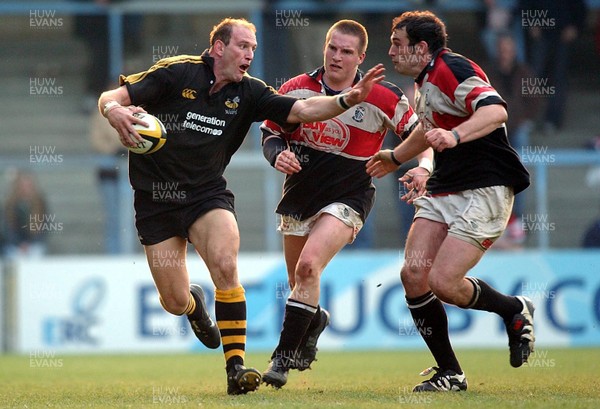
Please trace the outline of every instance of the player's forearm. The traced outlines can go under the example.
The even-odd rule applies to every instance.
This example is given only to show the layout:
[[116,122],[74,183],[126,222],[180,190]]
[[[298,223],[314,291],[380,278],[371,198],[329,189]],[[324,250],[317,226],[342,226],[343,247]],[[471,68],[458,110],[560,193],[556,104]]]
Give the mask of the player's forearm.
[[282,138],[277,135],[271,135],[263,139],[263,155],[268,162],[274,167],[278,155],[282,152],[288,148],[287,142]]
[[318,96],[303,100],[299,100],[293,105],[287,120],[290,123],[308,123],[326,120],[337,116],[351,107],[345,102],[343,94],[331,97],[329,96]]
[[493,105],[483,106],[475,111],[469,119],[453,129],[459,135],[461,144],[467,142],[472,141],[485,136],[489,134],[506,122],[508,118],[507,110],[501,105],[495,104]]
[[118,87],[119,88],[103,92],[99,98],[98,103],[98,107],[101,114],[105,116],[105,110],[111,108],[106,105],[112,101],[113,101],[122,106],[127,106],[131,104],[131,101],[129,95],[125,86]]
[[424,131],[421,124],[420,124],[415,127],[406,140],[399,144],[393,151],[394,158],[399,162],[405,163],[415,157],[421,158],[424,157],[428,157],[433,158],[433,151],[430,150],[424,138]]

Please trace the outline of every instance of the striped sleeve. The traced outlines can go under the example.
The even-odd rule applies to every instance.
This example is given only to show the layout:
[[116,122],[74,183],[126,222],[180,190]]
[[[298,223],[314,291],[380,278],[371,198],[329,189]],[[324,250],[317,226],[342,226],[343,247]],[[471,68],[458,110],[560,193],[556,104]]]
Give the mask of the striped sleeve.
[[483,71],[478,65],[458,54],[447,53],[442,56],[444,64],[440,71],[444,81],[436,82],[441,90],[452,102],[456,109],[470,115],[480,107],[485,105],[500,104],[506,106],[505,102],[495,89],[491,85],[487,77]]

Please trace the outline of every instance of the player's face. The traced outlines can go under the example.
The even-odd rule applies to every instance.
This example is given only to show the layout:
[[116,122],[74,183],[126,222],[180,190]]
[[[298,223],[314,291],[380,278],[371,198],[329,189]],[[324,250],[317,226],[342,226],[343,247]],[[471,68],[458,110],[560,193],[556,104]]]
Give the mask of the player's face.
[[328,86],[343,86],[344,88],[352,85],[358,67],[363,61],[365,57],[365,53],[359,53],[359,39],[358,37],[333,31],[329,40],[325,45],[324,54],[325,80]]
[[250,29],[240,26],[233,26],[231,37],[228,45],[224,47],[222,59],[224,63],[223,66],[223,73],[226,79],[233,82],[240,82],[249,68],[254,56],[257,45],[256,36]]
[[409,76],[417,77],[427,62],[428,57],[426,53],[426,43],[413,45],[410,44],[405,28],[393,30],[391,37],[391,45],[388,54],[391,59],[395,69],[398,73]]

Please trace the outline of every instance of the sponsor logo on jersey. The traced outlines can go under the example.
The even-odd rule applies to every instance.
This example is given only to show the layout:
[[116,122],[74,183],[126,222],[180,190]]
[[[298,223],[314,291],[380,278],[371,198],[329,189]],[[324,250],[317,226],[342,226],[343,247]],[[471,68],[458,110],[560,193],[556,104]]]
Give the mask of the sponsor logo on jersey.
[[196,95],[197,91],[193,89],[187,88],[185,89],[183,89],[181,94],[184,98],[193,100],[196,99]]
[[365,108],[361,106],[357,106],[355,110],[354,114],[352,118],[355,121],[360,123],[363,122],[366,110]]
[[230,99],[229,98],[225,101],[225,105],[228,109],[224,110],[226,114],[230,114],[232,115],[237,114],[237,109],[239,105],[240,100],[239,96],[234,97],[236,98]]
[[324,151],[335,151],[339,152],[343,151],[348,144],[350,137],[350,132],[347,126],[341,121],[335,118],[325,121],[302,124],[301,133],[308,144],[316,149]]

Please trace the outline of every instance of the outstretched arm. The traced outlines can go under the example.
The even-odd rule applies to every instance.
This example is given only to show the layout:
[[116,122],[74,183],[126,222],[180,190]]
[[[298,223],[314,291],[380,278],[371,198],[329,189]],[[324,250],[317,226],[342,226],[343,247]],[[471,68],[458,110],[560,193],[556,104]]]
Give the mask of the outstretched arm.
[[349,92],[335,96],[318,96],[296,101],[292,107],[287,119],[287,123],[307,123],[326,120],[337,116],[353,106],[365,100],[370,92],[373,86],[384,79],[384,69],[382,64],[378,64],[369,70],[363,77]]

